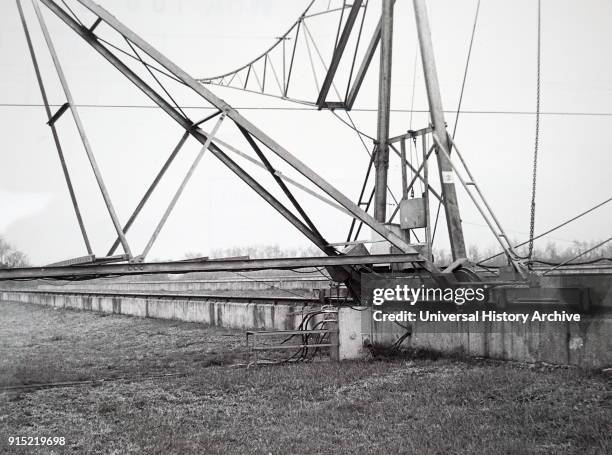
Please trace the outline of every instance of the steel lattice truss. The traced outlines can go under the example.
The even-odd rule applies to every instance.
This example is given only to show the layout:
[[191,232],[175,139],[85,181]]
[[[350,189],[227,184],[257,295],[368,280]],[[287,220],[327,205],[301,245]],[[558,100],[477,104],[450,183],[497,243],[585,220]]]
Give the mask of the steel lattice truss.
[[[340,7],[324,9],[325,5],[330,6],[328,1],[312,0],[305,10],[284,35],[277,37],[273,45],[256,58],[234,70],[218,76],[197,79],[204,84],[212,84],[267,95],[317,107],[321,109],[351,109],[354,103],[381,38],[381,22],[379,21],[359,66],[357,67],[357,53],[368,8],[368,1],[356,0],[350,5],[344,0]],[[319,19],[324,16],[338,16],[338,24],[333,53],[329,61],[324,58],[309,24],[313,19]],[[292,93],[292,76],[297,63],[296,52],[299,46],[306,48],[308,57],[303,66],[310,66],[313,85],[317,89],[305,99]],[[350,56],[352,60],[345,94],[340,93],[334,82],[341,60],[346,53],[350,38],[357,34],[354,54]],[[337,98],[333,101],[328,100],[329,92],[333,89]],[[322,67],[324,72],[318,71],[316,67]],[[358,33],[353,33],[357,29]]]
[[[288,31],[265,53],[234,71],[209,79],[195,79],[92,0],[69,0],[83,9],[78,16],[65,0],[31,0],[67,102],[55,112],[51,110],[21,0],[16,0],[51,130],[75,213],[87,252],[86,256],[41,268],[29,268],[0,271],[0,279],[51,277],[86,277],[108,275],[224,270],[255,270],[266,268],[326,267],[334,280],[345,283],[354,297],[360,295],[360,265],[410,263],[444,281],[453,281],[451,273],[465,262],[465,249],[454,184],[445,174],[455,174],[494,234],[514,268],[522,275],[522,264],[457,148],[447,132],[441,104],[425,4],[422,0],[413,0],[433,125],[395,137],[388,137],[393,0],[384,0],[382,14],[354,78],[358,48],[368,3],[358,0],[349,5],[344,0],[342,7],[317,12],[313,10],[314,0]],[[125,224],[120,222],[98,166],[39,4],[43,5],[149,98],[184,130],[177,144],[147,189]],[[197,260],[166,263],[146,263],[145,259],[207,149],[328,257],[261,260]],[[351,109],[374,54],[380,44],[381,55],[378,139],[375,143],[358,202],[354,202],[205,86],[213,84],[266,94],[331,109]],[[397,154],[402,164],[402,203],[408,201],[408,193],[418,179],[423,182],[425,207],[431,194],[444,206],[455,263],[442,272],[432,263],[431,238],[428,207],[426,211],[426,248],[423,252],[409,243],[409,228],[401,234],[388,228],[400,209],[399,204],[388,220],[385,213],[389,149]],[[92,249],[62,150],[56,123],[67,111],[71,112],[118,238],[103,257],[97,257]],[[175,158],[190,136],[202,146],[144,249],[139,255],[132,252],[126,235]],[[351,217],[352,222],[346,243],[329,244],[297,199],[290,186],[308,193]],[[326,73],[321,84],[312,65],[317,91],[315,101],[291,99],[290,88],[296,48],[301,37],[305,41],[312,64],[311,44],[321,60]],[[331,13],[340,14],[334,50],[329,63],[324,62],[308,26],[308,19]],[[355,243],[364,224],[395,249],[397,254],[346,256],[335,247]],[[229,156],[229,151],[268,171],[290,204],[283,203]],[[341,97],[334,83],[340,62],[347,49],[347,44],[361,17],[361,22],[345,96]],[[175,100],[178,88],[196,95],[204,107],[215,109],[212,115],[196,120],[190,118]],[[230,124],[243,136],[257,158],[253,158],[217,137],[221,124]],[[427,161],[435,150],[441,179],[440,194],[428,183]],[[283,174],[272,164],[271,153],[314,186],[314,190]],[[422,142],[422,163],[416,169],[406,157],[406,141]],[[374,166],[376,170],[376,184],[367,202],[364,198],[369,175]],[[461,160],[460,166],[453,164],[450,157],[451,148]],[[294,40],[288,63],[286,44],[289,37]],[[327,101],[332,87],[341,101]],[[128,44],[128,51],[112,43],[117,40]],[[373,198],[375,218],[367,213]],[[406,167],[411,169],[414,178],[408,183]],[[433,145],[428,148],[425,136],[433,137]],[[280,50],[282,64],[273,56]],[[148,80],[138,74],[144,69]],[[124,254],[115,254],[120,245]]]
[[[143,261],[205,150],[209,151],[330,258],[319,258],[319,265],[327,266],[334,279],[344,282],[356,292],[359,280],[350,264],[412,262],[431,272],[438,271],[434,265],[403,239],[374,218],[251,122],[109,13],[91,0],[75,0],[95,16],[89,25],[85,24],[64,1],[44,0],[33,0],[34,9],[50,52],[66,98],[66,103],[56,112],[51,112],[20,0],[16,0],[22,20],[53,135],[88,256],[55,265],[69,266],[70,271],[53,271],[54,276],[86,274],[83,268],[93,274],[90,264],[129,260],[129,265],[116,264],[98,265],[97,273],[147,273],[172,269],[167,264],[163,267],[151,267]],[[183,135],[126,223],[121,225],[98,168],[93,151],[82,123],[40,8],[39,1],[147,96],[184,130]],[[268,158],[269,153],[276,155],[314,185],[318,189],[317,196],[350,216],[356,221],[368,226],[402,253],[395,258],[386,255],[377,260],[374,256],[352,258],[344,256],[324,238],[287,185],[307,188],[284,176],[275,169]],[[90,244],[64,158],[55,123],[68,110],[72,114],[117,234],[117,239],[104,257],[96,257]],[[189,135],[201,143],[202,149],[156,228],[144,251],[140,254],[133,253],[126,237],[127,232]],[[245,138],[259,159],[258,165],[268,170],[292,205],[285,206],[225,152],[239,152],[214,136],[222,122],[233,124]],[[212,106],[217,110],[211,115],[199,121],[188,117],[175,101],[168,83],[179,84],[197,94],[205,106]],[[12,271],[0,272],[0,278],[48,276],[50,268],[37,269],[23,269],[16,275]],[[128,44],[132,52],[127,52],[112,44],[106,36],[111,32]],[[137,74],[134,65],[145,68],[157,83],[156,88]],[[357,0],[350,9],[348,21],[354,22],[362,2]],[[179,269],[201,270],[206,267],[183,262]],[[106,25],[104,39],[96,32],[102,24]],[[120,244],[124,254],[113,256]],[[203,128],[207,122],[215,124],[208,131]],[[295,259],[294,264],[313,263]],[[285,81],[285,95],[289,84],[288,77]],[[331,86],[332,77],[322,87]]]

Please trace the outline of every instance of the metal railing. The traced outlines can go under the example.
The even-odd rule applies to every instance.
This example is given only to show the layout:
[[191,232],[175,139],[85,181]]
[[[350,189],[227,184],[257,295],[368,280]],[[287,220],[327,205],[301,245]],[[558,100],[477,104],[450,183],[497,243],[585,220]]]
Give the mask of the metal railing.
[[[337,359],[338,337],[337,321],[332,319],[324,321],[330,323],[331,328],[323,329],[301,330],[250,331],[246,331],[246,360],[247,368],[253,365],[270,363],[274,364],[307,360],[310,355],[312,357],[323,348],[329,348],[331,359]],[[296,353],[289,357],[281,360],[263,360],[259,358],[259,353],[267,351],[284,351],[286,350],[296,350]],[[284,336],[284,341],[276,344],[259,344],[262,338],[277,337]],[[298,336],[301,342],[298,344],[291,343],[285,344],[288,340]],[[315,342],[309,342],[312,336],[316,336]],[[310,349],[314,349],[314,351],[309,352]]]

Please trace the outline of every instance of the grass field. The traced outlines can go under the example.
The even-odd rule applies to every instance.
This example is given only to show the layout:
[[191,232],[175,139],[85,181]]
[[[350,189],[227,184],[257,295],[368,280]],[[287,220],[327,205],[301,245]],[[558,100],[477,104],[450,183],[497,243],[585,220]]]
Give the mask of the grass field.
[[[324,453],[343,454],[450,453],[567,454],[612,453],[612,388],[602,375],[570,369],[478,360],[398,358],[336,364],[327,361],[247,369],[241,368],[244,334],[194,324],[85,313],[3,302],[0,306],[0,400],[0,453],[185,454],[291,454]],[[65,436],[68,445],[62,447],[9,447],[9,436]],[[48,389],[5,390],[12,385],[93,380],[96,382]]]

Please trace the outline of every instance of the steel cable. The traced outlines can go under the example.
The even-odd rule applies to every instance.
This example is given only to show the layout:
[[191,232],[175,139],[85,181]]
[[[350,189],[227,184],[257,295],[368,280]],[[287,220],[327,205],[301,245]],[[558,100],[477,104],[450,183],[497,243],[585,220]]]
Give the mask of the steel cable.
[[537,21],[537,64],[536,87],[536,111],[535,138],[533,160],[532,183],[531,206],[529,236],[529,242],[527,259],[531,260],[533,254],[535,221],[536,211],[536,197],[537,171],[539,144],[540,122],[541,85],[541,0],[538,0]]

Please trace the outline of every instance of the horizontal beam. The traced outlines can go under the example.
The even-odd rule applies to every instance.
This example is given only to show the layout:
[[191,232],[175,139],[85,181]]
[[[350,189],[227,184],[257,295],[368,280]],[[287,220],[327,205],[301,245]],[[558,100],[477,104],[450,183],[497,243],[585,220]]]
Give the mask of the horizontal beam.
[[415,253],[408,254],[389,254],[379,255],[316,257],[270,259],[254,259],[210,260],[197,263],[193,262],[169,262],[95,265],[83,266],[55,267],[39,267],[4,269],[0,269],[0,280],[50,278],[89,277],[93,278],[105,275],[133,275],[200,272],[225,271],[244,271],[274,269],[287,269],[338,266],[363,265],[417,262],[423,261],[420,255]]
[[134,291],[101,291],[64,289],[43,289],[17,288],[12,288],[0,291],[1,292],[12,292],[22,294],[31,294],[60,296],[93,297],[130,298],[157,299],[164,301],[172,301],[176,300],[191,301],[214,300],[212,301],[251,303],[257,302],[266,303],[312,303],[319,302],[319,298],[311,297],[287,296],[278,297],[268,296],[237,296],[213,294],[189,293],[178,293]]
[[422,135],[430,133],[433,131],[433,127],[431,126],[418,130],[408,130],[406,134],[400,135],[389,139],[387,143],[393,143],[398,142],[403,140],[412,139]]
[[70,266],[74,265],[94,263],[96,258],[94,254],[90,254],[83,256],[69,259],[49,264],[48,267]]

